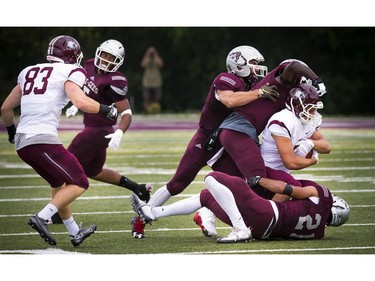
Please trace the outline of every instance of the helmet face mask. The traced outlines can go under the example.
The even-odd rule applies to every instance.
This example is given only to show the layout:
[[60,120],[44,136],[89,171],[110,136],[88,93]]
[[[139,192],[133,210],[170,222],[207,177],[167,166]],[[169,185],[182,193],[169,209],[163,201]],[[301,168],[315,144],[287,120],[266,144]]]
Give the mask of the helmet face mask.
[[259,64],[259,63],[264,61],[263,57],[258,50],[250,46],[239,46],[230,51],[228,55],[227,54],[226,64],[228,72],[236,75],[243,78],[247,78],[252,83],[257,81],[258,77],[265,77],[268,71],[267,67]]
[[81,51],[80,45],[76,39],[70,36],[65,35],[61,35],[51,40],[48,46],[47,55],[47,60],[51,62],[57,62],[69,64],[80,64],[83,57],[83,53]]
[[323,108],[323,104],[318,95],[315,88],[313,86],[306,84],[302,84],[297,87],[291,90],[286,102],[286,107],[294,113],[300,120],[304,124],[309,124],[316,127],[321,123],[322,116],[316,111]]
[[342,225],[348,221],[350,214],[350,208],[346,201],[342,198],[338,196],[334,195],[332,195],[333,199],[333,204],[331,210],[332,218],[329,223],[328,221],[327,224],[329,226],[334,226],[336,227]]
[[96,50],[95,59],[94,63],[97,68],[106,72],[113,72],[117,71],[119,67],[123,64],[125,56],[125,50],[122,44],[118,40],[109,39],[101,44]]

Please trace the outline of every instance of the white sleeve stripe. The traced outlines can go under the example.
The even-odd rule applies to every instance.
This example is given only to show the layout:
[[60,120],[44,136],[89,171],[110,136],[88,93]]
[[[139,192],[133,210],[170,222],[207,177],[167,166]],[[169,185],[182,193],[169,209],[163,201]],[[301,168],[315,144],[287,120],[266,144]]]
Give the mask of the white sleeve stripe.
[[122,96],[126,96],[127,92],[127,87],[124,89],[119,88],[112,85],[109,87],[118,94]]

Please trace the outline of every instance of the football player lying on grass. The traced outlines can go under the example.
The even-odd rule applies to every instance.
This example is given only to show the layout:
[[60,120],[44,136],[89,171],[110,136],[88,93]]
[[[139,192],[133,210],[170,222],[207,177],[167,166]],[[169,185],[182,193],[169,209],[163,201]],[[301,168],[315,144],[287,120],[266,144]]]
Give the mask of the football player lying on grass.
[[[131,200],[133,208],[143,220],[145,224],[154,221],[162,217],[191,214],[202,207],[207,207],[222,221],[232,227],[231,233],[225,237],[217,239],[217,243],[225,243],[246,242],[252,239],[280,238],[287,239],[320,239],[324,237],[325,226],[339,226],[343,224],[349,219],[350,209],[345,200],[332,194],[327,188],[312,181],[301,180],[302,187],[289,185],[282,181],[256,177],[251,178],[246,181],[244,179],[219,172],[210,172],[205,179],[206,189],[191,197],[166,206],[152,207],[139,199],[136,195],[132,195]],[[257,195],[252,189],[262,187],[277,193],[288,195],[297,200],[278,202],[265,199]]]

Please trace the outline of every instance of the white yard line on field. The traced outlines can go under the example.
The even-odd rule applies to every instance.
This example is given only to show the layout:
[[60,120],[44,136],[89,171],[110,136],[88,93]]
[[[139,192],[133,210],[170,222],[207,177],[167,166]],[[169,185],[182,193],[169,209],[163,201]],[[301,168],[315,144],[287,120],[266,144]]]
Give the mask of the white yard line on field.
[[[121,196],[82,196],[77,198],[76,200],[99,200],[118,199],[126,199],[130,198],[130,195],[123,195]],[[36,198],[6,198],[0,199],[0,202],[18,202],[37,201],[48,201],[51,199],[48,197],[38,197]],[[332,189],[331,192],[334,193],[365,193],[363,192],[370,193],[375,192],[375,189],[364,189],[338,190]],[[185,198],[190,197],[196,195],[194,194],[179,194],[173,197],[176,198]]]

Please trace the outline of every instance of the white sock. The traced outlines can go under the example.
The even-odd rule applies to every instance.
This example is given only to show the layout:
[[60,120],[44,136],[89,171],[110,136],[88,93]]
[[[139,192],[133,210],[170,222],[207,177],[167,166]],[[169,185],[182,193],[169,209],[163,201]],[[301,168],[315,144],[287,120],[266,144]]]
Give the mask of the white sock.
[[79,232],[79,227],[77,223],[75,221],[72,215],[69,219],[65,220],[63,220],[63,222],[67,229],[69,234],[74,236],[75,235]]
[[190,197],[171,204],[169,205],[157,207],[153,207],[152,210],[153,215],[157,218],[169,216],[182,215],[186,215],[191,214],[201,208],[202,206],[200,202],[200,194],[196,194],[196,195]]
[[53,204],[49,203],[37,214],[37,216],[45,220],[49,220],[54,214],[58,212],[58,210]]
[[150,199],[148,203],[151,206],[160,206],[164,204],[171,196],[171,195],[167,189],[166,185],[164,185],[156,191],[152,197]]
[[246,229],[247,227],[245,224],[236,204],[233,194],[228,188],[219,182],[212,176],[208,176],[205,180],[205,183],[209,191],[221,207],[226,213],[232,222],[232,226],[242,229]]

